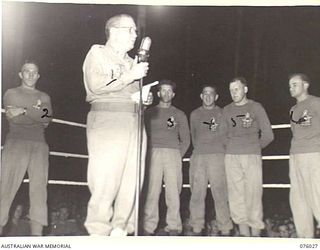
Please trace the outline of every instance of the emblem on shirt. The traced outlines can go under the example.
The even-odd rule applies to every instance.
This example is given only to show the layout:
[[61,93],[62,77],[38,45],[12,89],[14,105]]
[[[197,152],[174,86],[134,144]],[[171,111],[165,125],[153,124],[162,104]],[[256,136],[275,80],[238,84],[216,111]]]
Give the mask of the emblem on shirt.
[[212,117],[209,122],[204,122],[202,123],[208,125],[208,129],[213,132],[215,132],[217,130],[218,124],[217,122],[216,124],[216,121],[214,117]]
[[312,116],[311,116],[309,111],[308,110],[304,110],[301,117],[300,117],[297,121],[293,119],[293,111],[291,111],[290,117],[292,122],[293,122],[302,126],[311,126],[311,122]]
[[244,116],[244,118],[242,118],[242,125],[244,128],[248,128],[252,126],[253,119],[252,118],[250,114],[250,113],[247,112]]
[[174,116],[172,116],[168,118],[167,121],[167,128],[170,129],[175,128],[177,124],[177,123]]
[[38,99],[36,104],[31,107],[35,108],[36,110],[40,110],[42,103],[40,99]]

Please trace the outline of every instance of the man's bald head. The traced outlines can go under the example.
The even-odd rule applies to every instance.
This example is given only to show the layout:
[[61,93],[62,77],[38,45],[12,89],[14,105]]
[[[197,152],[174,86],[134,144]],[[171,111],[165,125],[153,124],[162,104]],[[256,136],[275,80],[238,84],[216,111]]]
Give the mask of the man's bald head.
[[126,26],[130,25],[135,27],[135,24],[133,19],[130,15],[124,14],[121,14],[114,16],[107,20],[105,26],[105,31],[106,37],[108,40],[110,33],[110,29],[113,27],[119,27]]

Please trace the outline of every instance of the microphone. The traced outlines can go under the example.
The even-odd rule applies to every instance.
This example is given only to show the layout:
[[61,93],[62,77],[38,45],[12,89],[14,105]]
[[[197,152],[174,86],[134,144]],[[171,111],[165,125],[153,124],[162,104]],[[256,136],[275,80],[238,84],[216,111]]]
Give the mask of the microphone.
[[137,54],[138,56],[138,62],[147,62],[148,60],[150,47],[152,42],[150,37],[144,37],[141,42],[141,44]]

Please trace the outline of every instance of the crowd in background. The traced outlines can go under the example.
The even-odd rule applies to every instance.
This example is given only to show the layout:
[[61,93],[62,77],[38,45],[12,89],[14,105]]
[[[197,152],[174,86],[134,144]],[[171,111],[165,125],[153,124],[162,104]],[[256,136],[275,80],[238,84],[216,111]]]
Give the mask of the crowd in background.
[[[51,197],[49,201],[49,225],[44,228],[44,236],[75,236],[88,235],[88,234],[84,226],[84,221],[86,217],[87,205],[86,207],[87,202],[85,198],[78,198],[82,195],[78,195],[74,192],[71,196],[69,192],[55,192],[54,197]],[[280,209],[280,213],[274,213],[276,209],[268,208],[269,210],[264,220],[265,224],[265,228],[262,232],[261,237],[296,238],[297,236],[293,220],[287,209]],[[5,229],[4,230],[4,236],[8,237],[15,236],[26,236],[30,235],[29,220],[27,212],[28,210],[28,205],[26,202],[18,200],[12,207],[10,214],[10,220]],[[202,236],[220,236],[220,234],[212,207],[207,209],[212,211],[211,215],[206,220],[206,226],[202,233]],[[189,216],[188,205],[182,204],[181,209],[181,213],[183,224],[183,236],[188,236],[191,229],[189,222]],[[164,224],[160,223],[155,235],[158,236],[165,235]],[[234,227],[231,235],[235,237],[239,236],[238,228]],[[316,238],[320,238],[320,229],[316,233]],[[279,206],[286,207],[286,203],[282,202]]]

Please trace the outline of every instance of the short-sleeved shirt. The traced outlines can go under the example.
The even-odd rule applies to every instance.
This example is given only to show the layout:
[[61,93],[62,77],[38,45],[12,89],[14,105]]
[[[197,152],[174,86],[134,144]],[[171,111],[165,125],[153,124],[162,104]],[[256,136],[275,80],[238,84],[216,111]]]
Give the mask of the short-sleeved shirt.
[[87,96],[86,97],[86,102],[133,102],[131,99],[131,95],[139,90],[139,82],[135,81],[128,85],[123,81],[123,77],[131,68],[134,60],[127,55],[126,53],[123,59],[117,54],[111,46],[107,44],[105,45],[93,45],[86,56],[83,66],[84,84]]

